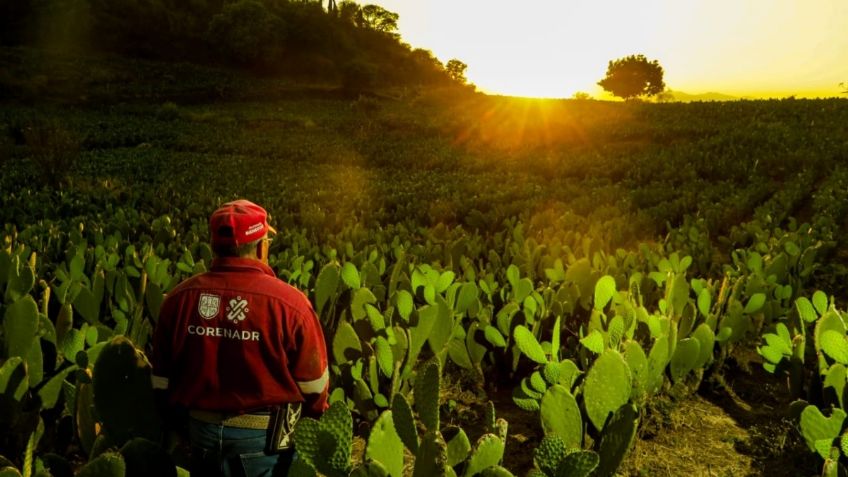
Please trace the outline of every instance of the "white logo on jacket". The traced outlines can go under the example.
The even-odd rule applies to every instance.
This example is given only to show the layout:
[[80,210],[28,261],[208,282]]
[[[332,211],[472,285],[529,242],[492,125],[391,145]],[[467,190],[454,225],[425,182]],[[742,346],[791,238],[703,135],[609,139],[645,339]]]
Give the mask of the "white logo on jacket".
[[238,323],[244,320],[248,312],[249,312],[247,300],[242,298],[240,295],[235,298],[230,300],[227,309],[227,316],[228,320]]
[[198,312],[203,319],[211,319],[218,315],[220,309],[221,297],[217,295],[202,293],[200,297],[198,305]]

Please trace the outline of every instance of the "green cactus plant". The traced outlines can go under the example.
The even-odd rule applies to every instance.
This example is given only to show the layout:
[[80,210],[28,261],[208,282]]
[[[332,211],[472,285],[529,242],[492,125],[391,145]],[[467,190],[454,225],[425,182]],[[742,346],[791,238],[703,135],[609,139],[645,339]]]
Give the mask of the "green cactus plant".
[[415,422],[412,410],[405,397],[400,394],[395,394],[392,401],[392,412],[395,428],[404,445],[414,454],[418,452],[419,442]]
[[415,461],[413,472],[413,477],[426,477],[447,475],[450,468],[447,464],[447,447],[441,435],[438,431],[429,431],[423,436]]
[[156,442],[161,438],[161,423],[154,405],[153,391],[150,376],[151,368],[141,351],[137,350],[130,340],[122,336],[118,336],[102,349],[94,366],[93,375],[93,400],[98,416],[103,423],[103,429],[117,446],[121,446],[133,437],[143,437]]
[[378,462],[384,467],[388,475],[392,477],[402,477],[403,467],[403,444],[395,428],[394,422],[392,418],[392,411],[384,411],[373,425],[367,443],[364,458]]
[[628,401],[631,394],[631,373],[623,357],[616,350],[607,350],[598,358],[588,372],[583,391],[586,410],[591,423],[599,430],[603,429],[608,417]]
[[811,451],[819,453],[823,458],[827,458],[829,454],[829,450],[834,440],[841,435],[842,428],[847,414],[841,408],[834,408],[830,417],[826,418],[816,406],[812,405],[808,405],[801,413],[800,424],[801,434]]
[[114,452],[107,452],[102,454],[82,467],[76,477],[124,477],[126,474],[126,464],[124,459],[120,453]]
[[540,364],[544,364],[548,362],[548,360],[543,349],[531,331],[523,325],[518,325],[513,332],[513,337],[519,350],[530,359],[535,362]]
[[551,434],[558,435],[568,448],[581,448],[583,439],[583,424],[580,410],[576,400],[566,388],[560,385],[554,385],[548,389],[541,401],[541,410],[540,414],[542,427],[546,435]]
[[362,345],[359,338],[351,324],[346,321],[339,322],[339,324],[334,335],[332,346],[333,357],[336,363],[340,365],[350,363],[362,356]]
[[505,446],[505,442],[499,437],[493,434],[485,434],[476,442],[472,451],[464,473],[464,477],[472,477],[477,475],[485,469],[492,466],[499,465],[502,459]]
[[177,477],[177,468],[169,453],[164,450],[160,445],[156,443],[143,438],[134,438],[129,441],[120,449],[120,453],[123,457],[126,464],[126,477],[162,476],[163,477]]
[[479,475],[482,477],[514,477],[514,475],[508,470],[500,466],[492,466],[485,469],[477,475]]
[[543,438],[534,451],[534,462],[537,468],[546,476],[556,476],[561,463],[569,453],[569,449],[559,435],[553,434],[549,434]]
[[598,466],[600,462],[600,457],[598,453],[588,450],[578,450],[568,454],[562,461],[558,468],[558,470],[554,477],[589,477]]
[[467,459],[471,450],[471,443],[463,429],[455,426],[448,426],[443,433],[443,437],[447,445],[447,462],[449,467],[454,467]]
[[18,356],[29,361],[31,351],[36,343],[36,334],[38,327],[38,306],[31,296],[27,295],[18,299],[6,308],[3,321],[3,332],[5,336],[4,344],[6,356],[11,357]]
[[[300,419],[295,427],[294,434],[295,448],[303,462],[329,477],[346,476],[350,471],[350,461],[353,438],[352,434],[353,420],[350,412],[343,402],[337,401],[317,420],[307,417]],[[303,469],[306,474],[310,471]]]
[[634,405],[626,404],[617,410],[605,427],[602,432],[598,450],[600,461],[594,474],[599,477],[609,477],[614,475],[634,441],[638,424],[638,411]]
[[694,338],[684,338],[678,342],[670,363],[670,372],[672,381],[676,383],[683,379],[689,372],[693,370],[700,356],[700,344],[698,340]]
[[440,375],[441,371],[438,359],[431,359],[420,369],[414,384],[414,403],[420,419],[427,431],[439,431],[439,407]]

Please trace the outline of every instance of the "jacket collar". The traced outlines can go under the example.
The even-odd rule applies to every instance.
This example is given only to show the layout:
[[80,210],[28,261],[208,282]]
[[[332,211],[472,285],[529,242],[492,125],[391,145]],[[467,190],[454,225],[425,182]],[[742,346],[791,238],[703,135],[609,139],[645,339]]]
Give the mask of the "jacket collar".
[[262,273],[276,278],[274,271],[267,265],[255,259],[234,257],[217,257],[212,260],[211,271],[216,272],[235,272]]

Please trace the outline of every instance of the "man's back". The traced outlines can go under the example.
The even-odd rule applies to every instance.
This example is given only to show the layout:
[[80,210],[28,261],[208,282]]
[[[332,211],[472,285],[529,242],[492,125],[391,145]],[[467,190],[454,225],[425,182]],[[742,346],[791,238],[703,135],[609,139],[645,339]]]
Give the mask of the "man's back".
[[323,398],[309,404],[312,412],[319,413],[326,407],[326,379],[327,371],[326,354],[315,351],[326,349],[319,323],[309,302],[301,292],[277,279],[269,267],[255,260],[239,258],[216,258],[210,271],[187,280],[174,289],[163,303],[154,338],[154,375],[167,378],[171,403],[190,409],[235,413],[242,413],[283,403],[304,401],[304,393],[320,392]]

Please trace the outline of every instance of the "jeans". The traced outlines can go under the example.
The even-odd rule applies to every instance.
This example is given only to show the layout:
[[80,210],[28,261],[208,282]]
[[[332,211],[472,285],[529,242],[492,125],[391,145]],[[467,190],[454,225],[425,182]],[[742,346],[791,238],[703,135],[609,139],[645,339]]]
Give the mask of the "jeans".
[[296,457],[293,448],[279,454],[267,455],[264,451],[266,443],[267,431],[263,430],[228,427],[190,419],[191,459],[190,471],[193,476],[248,477],[285,477],[292,462]]

